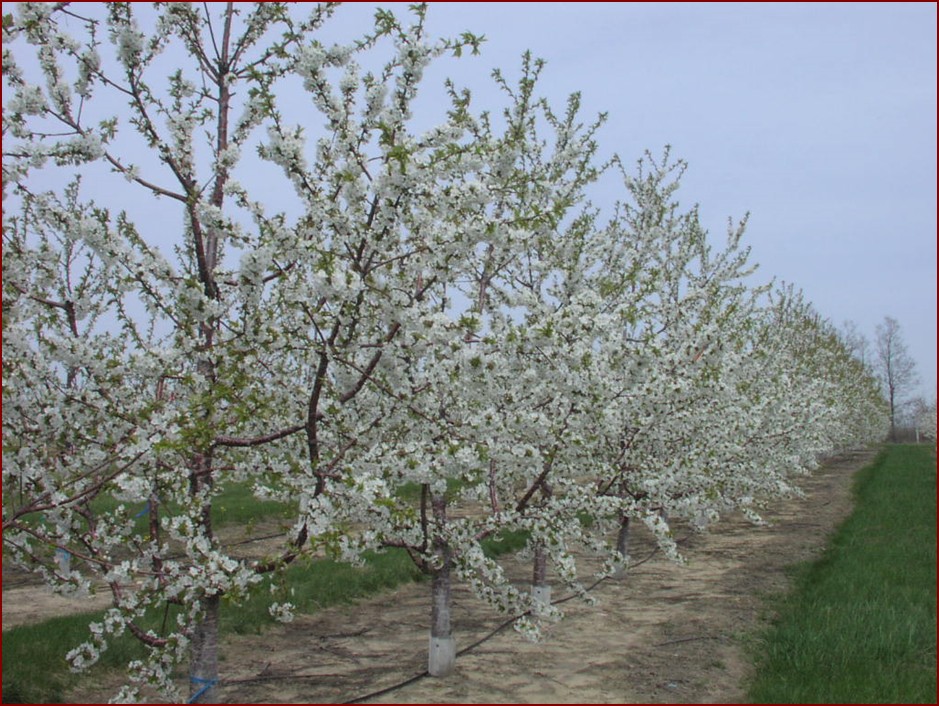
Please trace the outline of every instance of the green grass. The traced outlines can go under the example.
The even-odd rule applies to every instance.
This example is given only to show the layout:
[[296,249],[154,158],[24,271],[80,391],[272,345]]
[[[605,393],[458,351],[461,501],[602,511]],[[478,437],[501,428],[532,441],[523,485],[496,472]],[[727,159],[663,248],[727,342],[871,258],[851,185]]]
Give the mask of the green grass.
[[[214,527],[238,524],[249,527],[260,519],[279,518],[287,519],[296,515],[289,506],[279,502],[258,500],[254,495],[249,482],[228,482],[212,500],[212,521]],[[103,515],[114,512],[121,503],[108,494],[101,494],[92,503],[92,508],[96,514]],[[146,533],[149,521],[147,504],[142,503],[128,507],[128,511],[134,515],[136,531]],[[171,514],[178,513],[179,508],[175,506],[168,507]]]
[[[400,484],[395,488],[394,493],[400,500],[416,504],[420,503],[422,492],[422,484],[412,481],[408,481]],[[459,478],[446,478],[446,496],[451,499],[456,498],[458,495],[468,484],[466,480]]]
[[273,595],[266,590],[234,609],[223,609],[221,620],[222,632],[230,631],[240,634],[260,634],[265,627],[274,623],[267,610],[273,602],[288,602],[296,606],[296,613],[311,613],[327,607],[355,601],[386,589],[410,582],[419,581],[424,578],[404,550],[394,549],[379,553],[368,553],[363,568],[327,559],[300,561],[287,568]]
[[[65,652],[88,639],[88,624],[93,620],[101,618],[102,612],[94,612],[50,619],[38,624],[18,627],[3,632],[3,670],[2,681],[3,703],[53,703],[62,702],[67,689],[77,678],[69,672],[64,658]],[[116,659],[128,660],[141,653],[142,649],[125,638],[102,655],[102,667],[116,666]]]
[[929,446],[888,446],[872,464],[858,473],[855,483],[856,509],[837,532],[822,559],[797,569],[795,590],[780,601],[777,620],[758,642],[757,673],[747,696],[756,703],[936,703],[936,466],[934,452]]
[[[263,520],[290,519],[296,516],[296,504],[288,504],[272,501],[260,500],[254,496],[249,482],[229,482],[222,487],[218,495],[213,498],[211,514],[213,527],[217,528],[234,525],[241,525],[249,534],[256,523]],[[118,507],[123,505],[127,514],[133,519],[134,531],[146,537],[149,531],[149,508],[147,503],[128,503],[119,501],[109,493],[105,492],[94,498],[91,503],[91,509],[96,516],[104,516],[115,513]],[[33,513],[22,520],[27,524],[40,524],[46,521],[42,513]],[[161,516],[177,514],[180,509],[178,505],[172,504],[160,510]]]

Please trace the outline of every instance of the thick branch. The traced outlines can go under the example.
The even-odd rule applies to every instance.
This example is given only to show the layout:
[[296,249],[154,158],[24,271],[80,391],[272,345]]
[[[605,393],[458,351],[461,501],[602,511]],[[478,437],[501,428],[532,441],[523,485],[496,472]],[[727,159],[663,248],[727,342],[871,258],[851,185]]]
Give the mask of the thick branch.
[[295,425],[282,430],[265,435],[249,438],[243,438],[228,436],[217,436],[213,443],[213,446],[234,447],[250,447],[259,446],[289,436],[306,428],[305,424],[300,425]]
[[544,484],[553,467],[553,456],[544,463],[542,472],[533,483],[523,497],[516,506],[516,512],[523,512],[534,493]]
[[[362,388],[380,361],[383,354],[383,349],[380,349],[375,352],[359,378],[350,390],[343,394],[338,400],[342,403],[349,402]],[[383,340],[385,344],[389,343],[401,328],[401,323],[395,322]]]

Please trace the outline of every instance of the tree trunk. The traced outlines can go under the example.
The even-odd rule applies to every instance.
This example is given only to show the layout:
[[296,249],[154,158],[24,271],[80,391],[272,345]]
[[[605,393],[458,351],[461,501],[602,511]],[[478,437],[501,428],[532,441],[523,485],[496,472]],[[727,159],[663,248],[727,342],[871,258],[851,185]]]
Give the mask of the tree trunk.
[[432,497],[431,501],[435,523],[437,527],[433,542],[435,551],[440,561],[440,566],[433,571],[431,625],[428,660],[428,672],[431,676],[440,677],[448,675],[454,668],[456,656],[456,649],[451,627],[451,579],[452,557],[451,548],[442,534],[442,530],[446,523],[446,499],[443,495]]
[[547,580],[547,553],[543,545],[539,542],[534,549],[533,575],[532,586],[532,611],[535,616],[543,614],[545,608],[551,604],[551,587]]
[[[535,615],[543,614],[545,608],[551,604],[551,587],[547,580],[547,554],[543,542],[536,542],[534,549],[532,592],[532,610]],[[553,493],[553,487],[544,479],[541,485],[541,493],[545,502],[549,501]]]
[[[190,649],[190,703],[217,703],[219,610],[221,596],[216,594],[202,598],[203,615],[193,634]],[[195,200],[190,200],[188,208],[192,229],[195,236],[195,259],[198,264],[198,272],[206,297],[219,300],[219,291],[215,273],[219,260],[219,235],[214,225],[204,228],[195,208]],[[230,109],[229,54],[233,16],[233,3],[228,2],[225,10],[221,52],[218,56],[216,83],[217,88],[218,112],[216,128],[216,144],[219,155],[228,147],[228,125]],[[199,334],[205,354],[195,365],[211,389],[217,385],[217,372],[213,358],[214,342],[220,327],[219,320],[212,318],[199,324]],[[190,477],[190,492],[193,497],[199,497],[205,489],[210,491],[215,481],[213,452],[199,448],[194,457],[193,471]],[[229,178],[226,168],[216,170],[210,203],[221,210],[224,200],[224,187]],[[200,523],[205,537],[214,544],[211,516],[211,492],[204,502]],[[204,414],[204,421],[211,428],[215,427],[214,408],[208,407]]]
[[[629,516],[625,515],[621,519],[620,526],[618,532],[616,546],[616,551],[626,557],[628,551],[630,527],[630,520]],[[624,578],[626,574],[626,567],[625,562],[621,562],[617,567],[613,575],[614,578]]]
[[71,573],[70,564],[71,555],[68,550],[61,548],[57,548],[55,552],[58,567],[60,575],[67,580]]
[[[201,600],[203,614],[199,623],[195,628],[190,645],[190,696],[189,703],[217,703],[219,610],[221,597],[219,594],[205,595]],[[190,478],[190,492],[196,497],[204,490],[212,487],[214,481],[211,474],[213,460],[212,455],[198,453],[194,460],[194,471]],[[207,500],[203,506],[199,523],[206,538],[214,544],[211,511],[211,500]]]
[[203,598],[204,616],[194,632],[190,646],[190,693],[189,703],[217,703],[218,667],[218,633],[220,596],[214,595]]
[[894,388],[891,384],[889,387],[889,404],[890,426],[890,442],[897,443],[896,419],[895,396],[895,392]]

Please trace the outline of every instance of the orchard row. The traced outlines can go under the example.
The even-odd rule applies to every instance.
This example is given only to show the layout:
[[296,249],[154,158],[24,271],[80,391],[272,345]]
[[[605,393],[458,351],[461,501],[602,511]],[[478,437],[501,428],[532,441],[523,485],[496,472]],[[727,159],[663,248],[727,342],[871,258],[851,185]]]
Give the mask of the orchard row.
[[[192,698],[211,701],[218,674],[217,636],[220,599],[245,600],[297,558],[323,552],[356,563],[367,550],[402,546],[431,580],[430,672],[445,675],[456,657],[449,598],[451,581],[466,581],[480,599],[507,613],[531,613],[516,625],[529,638],[560,611],[550,603],[551,584],[584,592],[574,549],[603,558],[606,574],[629,570],[629,524],[644,523],[674,559],[673,520],[703,529],[731,511],[757,520],[764,504],[798,492],[792,481],[828,453],[883,438],[887,416],[876,381],[832,327],[791,289],[759,283],[743,243],[744,221],[717,242],[675,195],[685,165],[666,152],[626,169],[617,157],[602,158],[596,138],[603,119],[583,121],[577,95],[558,108],[539,96],[540,62],[526,55],[515,80],[496,72],[502,110],[478,111],[469,92],[449,82],[428,105],[422,74],[441,57],[478,49],[477,36],[438,41],[425,36],[423,7],[404,20],[379,10],[374,28],[352,44],[329,43],[331,7],[318,6],[306,18],[280,2],[212,8],[174,2],[149,10],[114,2],[104,7],[26,3],[4,25],[3,445],[4,551],[62,592],[86,590],[103,580],[113,591],[114,605],[69,658],[76,670],[94,663],[112,635],[130,630],[149,646],[149,658],[129,665],[132,684],[119,696],[133,699],[145,683],[176,699],[172,667],[188,660]],[[283,552],[260,561],[234,558],[218,542],[211,523],[212,500],[231,481],[251,483],[257,496],[297,509]],[[531,589],[513,585],[480,541],[506,531],[526,531],[534,565]],[[139,618],[170,603],[183,609],[161,632],[140,628]],[[149,509],[146,532],[134,520],[141,503]],[[73,557],[67,571],[54,560],[56,549]],[[289,620],[292,606],[283,602],[274,613]]]

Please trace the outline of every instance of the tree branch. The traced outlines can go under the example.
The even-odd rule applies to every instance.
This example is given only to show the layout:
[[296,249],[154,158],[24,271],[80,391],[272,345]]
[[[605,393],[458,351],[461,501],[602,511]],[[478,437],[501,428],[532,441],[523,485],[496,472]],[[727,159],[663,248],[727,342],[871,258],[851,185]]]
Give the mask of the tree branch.
[[250,438],[246,438],[227,436],[219,436],[214,439],[213,446],[232,447],[251,447],[258,446],[287,437],[306,428],[305,424],[291,426],[282,430],[265,435]]

